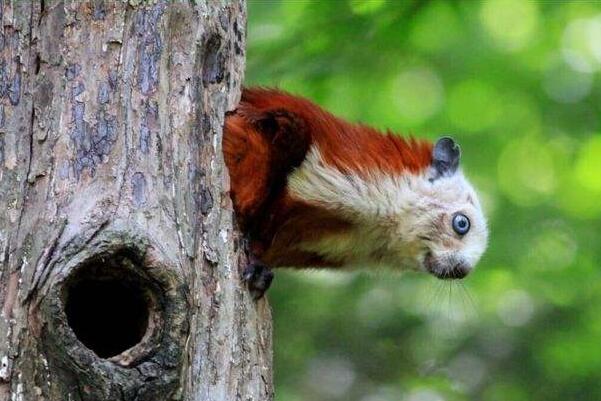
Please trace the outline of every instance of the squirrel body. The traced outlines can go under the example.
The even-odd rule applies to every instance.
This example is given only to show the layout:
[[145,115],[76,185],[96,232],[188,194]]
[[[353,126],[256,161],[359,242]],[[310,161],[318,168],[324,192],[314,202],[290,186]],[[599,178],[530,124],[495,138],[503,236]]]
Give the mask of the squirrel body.
[[[390,267],[394,269],[427,271],[441,278],[461,278],[470,272],[486,248],[488,234],[486,224],[476,193],[458,168],[460,153],[458,145],[448,137],[441,138],[435,145],[425,140],[407,139],[363,125],[350,123],[331,114],[309,100],[274,89],[244,88],[238,108],[226,116],[223,143],[224,158],[230,174],[231,194],[237,219],[251,240],[251,249],[261,267],[250,269],[246,275],[247,280],[270,271],[265,267],[328,268]],[[272,276],[266,278],[268,287]]]

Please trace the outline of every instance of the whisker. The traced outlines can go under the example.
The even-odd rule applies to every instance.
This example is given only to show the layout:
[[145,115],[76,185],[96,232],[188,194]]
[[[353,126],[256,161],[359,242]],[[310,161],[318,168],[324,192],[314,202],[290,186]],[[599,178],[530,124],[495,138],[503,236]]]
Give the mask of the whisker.
[[468,313],[471,308],[471,306],[468,302],[464,292],[465,290],[462,283],[458,281],[458,284],[457,284],[460,289],[458,296],[460,298],[461,302],[461,308],[463,312],[463,318],[467,318],[468,317]]
[[[449,277],[446,271],[442,276],[442,280],[433,281],[430,287],[430,293],[427,305],[424,311],[435,326],[439,326],[443,331],[435,330],[431,332],[432,336],[437,337],[450,338],[458,335],[463,325],[477,315],[477,305],[467,286],[460,280],[445,280],[444,277]],[[452,287],[459,287],[457,290]]]
[[452,316],[452,309],[453,311],[452,304],[452,288],[453,282],[449,280],[448,281],[448,295],[447,314],[447,320],[449,324],[449,329],[452,321],[453,321]]
[[445,283],[441,280],[434,280],[431,287],[433,290],[432,295],[428,303],[427,307],[427,311],[432,315],[436,316],[440,316],[442,312],[442,307],[444,303],[442,302],[444,294],[444,287]]
[[472,296],[469,290],[466,285],[462,282],[459,282],[460,286],[463,291],[464,297],[467,301],[467,305],[468,304],[471,311],[477,315],[478,315],[478,310],[477,305]]

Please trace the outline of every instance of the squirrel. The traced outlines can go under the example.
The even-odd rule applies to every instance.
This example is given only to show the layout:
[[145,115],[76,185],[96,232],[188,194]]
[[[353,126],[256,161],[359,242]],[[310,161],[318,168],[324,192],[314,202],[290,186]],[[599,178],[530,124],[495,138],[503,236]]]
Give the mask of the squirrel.
[[472,270],[486,249],[488,234],[487,224],[477,194],[459,168],[460,148],[451,137],[442,137],[436,143],[401,137],[390,132],[383,133],[368,126],[350,123],[333,115],[311,101],[276,89],[246,88],[236,109],[226,114],[223,139],[224,159],[230,175],[230,192],[237,221],[249,239],[252,258],[241,275],[255,299],[261,298],[273,279],[272,267],[352,269],[386,267],[398,270],[424,271],[442,279],[462,279]]

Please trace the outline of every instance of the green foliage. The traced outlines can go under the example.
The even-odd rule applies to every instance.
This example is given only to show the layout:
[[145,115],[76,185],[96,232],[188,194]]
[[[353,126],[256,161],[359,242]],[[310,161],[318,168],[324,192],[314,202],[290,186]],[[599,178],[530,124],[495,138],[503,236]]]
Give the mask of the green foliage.
[[347,119],[432,139],[450,133],[462,145],[464,170],[480,190],[491,225],[490,247],[477,269],[462,285],[439,282],[427,275],[402,275],[278,271],[269,296],[274,309],[277,400],[439,401],[443,400],[534,401],[601,400],[601,4],[593,1],[545,2],[514,0],[468,1],[368,0],[280,1],[250,0],[247,84],[277,86],[306,96]]

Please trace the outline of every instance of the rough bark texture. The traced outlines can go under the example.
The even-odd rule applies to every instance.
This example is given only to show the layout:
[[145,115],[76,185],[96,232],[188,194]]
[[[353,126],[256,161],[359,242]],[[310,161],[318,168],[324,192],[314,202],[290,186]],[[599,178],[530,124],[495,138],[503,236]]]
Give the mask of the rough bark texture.
[[[221,150],[221,129],[225,110],[233,108],[239,96],[244,63],[245,8],[242,0],[183,2],[6,0],[0,3],[0,302],[0,400],[268,400],[272,398],[270,310],[265,301],[253,302],[239,280],[239,264],[246,262],[240,237],[234,226]],[[136,344],[119,354],[99,357],[76,332],[77,319],[96,318],[79,299],[94,293],[91,309],[113,304],[121,283],[126,287],[125,300],[119,305],[129,306],[128,294],[138,293],[148,315]],[[131,325],[128,319],[104,328],[96,340],[102,342]],[[77,310],[70,315],[66,304]]]

